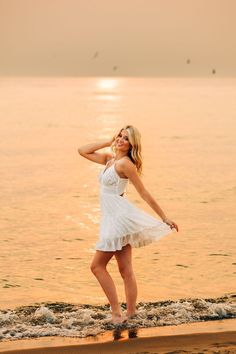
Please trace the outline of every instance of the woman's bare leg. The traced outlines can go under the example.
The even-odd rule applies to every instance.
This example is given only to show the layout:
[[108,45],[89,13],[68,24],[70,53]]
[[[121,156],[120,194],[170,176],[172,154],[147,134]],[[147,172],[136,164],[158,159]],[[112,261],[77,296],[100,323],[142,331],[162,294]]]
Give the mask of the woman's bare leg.
[[135,314],[136,309],[137,291],[137,285],[134,273],[132,266],[132,248],[130,244],[128,244],[121,249],[123,250],[117,251],[115,252],[115,256],[118,264],[119,270],[124,282],[126,298],[127,310],[127,317],[130,317]]
[[123,321],[121,308],[119,303],[115,285],[110,275],[106,269],[107,264],[114,254],[114,252],[96,251],[92,262],[90,268],[93,273],[99,282],[106,295],[111,306],[113,322],[118,323],[122,321],[122,319]]

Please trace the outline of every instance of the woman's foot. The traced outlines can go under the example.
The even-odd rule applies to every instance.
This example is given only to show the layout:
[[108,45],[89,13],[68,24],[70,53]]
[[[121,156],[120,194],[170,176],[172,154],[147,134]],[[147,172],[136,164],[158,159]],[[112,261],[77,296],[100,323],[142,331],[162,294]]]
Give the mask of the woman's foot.
[[125,316],[122,314],[113,314],[112,317],[112,323],[115,324],[120,324],[127,321],[127,316]]
[[127,311],[126,316],[127,320],[130,319],[135,318],[137,314],[137,312],[128,313]]

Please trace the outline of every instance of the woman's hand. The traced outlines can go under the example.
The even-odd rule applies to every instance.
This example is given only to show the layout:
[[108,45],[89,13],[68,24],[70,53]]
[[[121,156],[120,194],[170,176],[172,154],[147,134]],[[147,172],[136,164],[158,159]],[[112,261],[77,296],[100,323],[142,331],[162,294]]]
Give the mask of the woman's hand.
[[175,222],[170,220],[171,219],[165,218],[161,220],[163,220],[163,222],[164,222],[170,226],[172,230],[172,228],[175,228],[178,233],[178,226]]

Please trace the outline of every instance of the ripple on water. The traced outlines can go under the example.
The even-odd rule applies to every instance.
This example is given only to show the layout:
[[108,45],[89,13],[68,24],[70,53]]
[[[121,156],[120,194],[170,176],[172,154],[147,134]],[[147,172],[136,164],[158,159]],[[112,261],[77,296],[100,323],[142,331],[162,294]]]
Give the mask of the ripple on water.
[[213,254],[209,254],[209,256],[231,256],[229,254],[225,254],[215,253],[211,253]]

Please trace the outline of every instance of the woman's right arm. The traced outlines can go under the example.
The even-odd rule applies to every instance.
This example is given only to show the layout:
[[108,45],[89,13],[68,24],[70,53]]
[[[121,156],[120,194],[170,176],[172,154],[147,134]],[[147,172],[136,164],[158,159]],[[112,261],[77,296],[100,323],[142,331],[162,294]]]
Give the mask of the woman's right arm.
[[108,147],[109,147],[115,138],[114,136],[113,138],[109,140],[92,143],[81,146],[78,148],[78,152],[79,154],[87,159],[100,164],[106,164],[108,159],[112,158],[112,154],[110,153],[97,153],[96,151],[103,148]]

